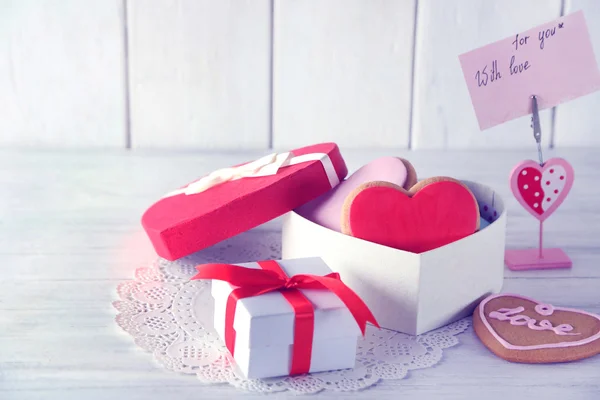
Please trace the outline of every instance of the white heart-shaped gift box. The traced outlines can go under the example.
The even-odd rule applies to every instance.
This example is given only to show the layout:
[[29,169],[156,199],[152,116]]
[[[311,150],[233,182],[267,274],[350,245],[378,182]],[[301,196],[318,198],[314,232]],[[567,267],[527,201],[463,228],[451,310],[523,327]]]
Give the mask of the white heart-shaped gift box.
[[486,205],[497,211],[497,216],[491,224],[469,236],[449,244],[423,253],[417,254],[388,247],[349,236],[316,224],[293,211],[285,215],[283,221],[282,248],[283,258],[321,257],[333,271],[339,272],[344,282],[359,295],[371,310],[381,327],[416,335],[441,327],[471,314],[478,303],[489,294],[500,292],[503,283],[506,222],[507,218],[505,207],[501,197],[491,188],[475,182],[463,181],[474,194],[482,211]]

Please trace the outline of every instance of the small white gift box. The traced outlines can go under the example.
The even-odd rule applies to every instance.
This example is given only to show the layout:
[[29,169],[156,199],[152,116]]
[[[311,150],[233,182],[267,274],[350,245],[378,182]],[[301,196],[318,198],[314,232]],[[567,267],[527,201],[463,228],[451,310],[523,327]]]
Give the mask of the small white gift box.
[[[214,325],[216,332],[227,342],[227,322],[226,315],[231,304],[230,295],[236,305],[233,315],[233,356],[240,371],[246,378],[251,379],[289,375],[293,368],[294,346],[298,345],[295,335],[296,313],[287,297],[280,290],[243,298],[236,298],[232,292],[239,288],[223,280],[213,280],[211,291],[214,301]],[[308,301],[314,313],[312,336],[312,345],[308,350],[304,349],[304,356],[308,356],[310,368],[307,372],[313,372],[353,368],[355,363],[357,340],[362,330],[351,312],[337,295],[331,291],[323,289],[298,289]],[[333,272],[321,258],[282,259],[275,262],[287,276],[308,275],[324,276]],[[235,265],[251,269],[265,269],[264,262],[255,262]],[[361,306],[368,311],[363,302]]]
[[496,212],[493,222],[474,234],[444,246],[419,254],[399,250],[356,238],[328,229],[313,222],[293,211],[285,215],[283,225],[282,250],[284,258],[320,256],[335,271],[342,275],[346,284],[364,300],[382,327],[414,335],[420,334],[445,325],[471,314],[478,303],[485,297],[500,290],[503,284],[506,216],[505,208],[502,200],[491,188],[477,183],[464,181],[474,194],[482,211]]

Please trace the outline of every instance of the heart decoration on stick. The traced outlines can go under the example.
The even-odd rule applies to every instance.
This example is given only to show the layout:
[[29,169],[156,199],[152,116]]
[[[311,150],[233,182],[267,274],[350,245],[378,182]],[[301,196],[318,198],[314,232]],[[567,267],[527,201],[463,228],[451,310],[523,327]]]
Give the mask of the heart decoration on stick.
[[514,270],[548,269],[553,268],[570,268],[572,263],[569,257],[559,248],[543,248],[543,222],[555,212],[565,199],[570,191],[574,182],[574,169],[567,161],[561,158],[552,158],[541,164],[531,160],[527,160],[520,163],[511,171],[510,182],[511,189],[518,202],[532,215],[539,220],[539,244],[538,249],[510,249],[505,251],[505,262],[509,269]]
[[532,215],[540,221],[543,221],[553,214],[567,196],[573,184],[574,178],[574,171],[571,165],[565,160],[561,158],[551,158],[545,162],[542,167],[538,162],[530,160],[523,161],[516,166],[511,173],[510,183],[512,192],[521,205]]

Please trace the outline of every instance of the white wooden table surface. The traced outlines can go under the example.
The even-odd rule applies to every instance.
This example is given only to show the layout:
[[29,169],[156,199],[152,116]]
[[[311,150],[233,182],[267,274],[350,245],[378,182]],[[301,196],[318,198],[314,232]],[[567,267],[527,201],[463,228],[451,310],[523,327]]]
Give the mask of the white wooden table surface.
[[[53,152],[0,150],[0,399],[135,399],[268,398],[258,394],[245,394],[227,386],[202,386],[194,377],[179,375],[162,369],[125,334],[117,327],[111,302],[117,299],[115,288],[119,282],[132,278],[135,269],[154,257],[139,222],[143,210],[165,192],[211,170],[255,158],[263,153],[212,154],[127,151]],[[362,392],[319,394],[323,398],[434,399],[484,398],[491,400],[513,398],[588,400],[600,398],[600,356],[574,363],[558,365],[521,365],[508,363],[490,354],[470,330],[460,336],[460,345],[445,351],[443,360],[434,368],[412,371],[407,379],[380,383],[374,388]],[[561,150],[560,155],[570,160],[575,167],[576,179],[571,194],[559,210],[545,224],[546,245],[561,246],[573,258],[574,266],[571,270],[524,272],[517,273],[506,270],[504,291],[516,292],[558,305],[576,307],[600,314],[600,159],[595,151]],[[379,155],[400,155],[412,160],[421,177],[442,174],[479,181],[495,187],[507,200],[509,211],[507,245],[511,247],[535,246],[537,224],[509,194],[508,175],[513,165],[522,159],[535,157],[533,149],[528,152],[393,151],[383,152],[344,152],[351,171]],[[278,229],[278,220],[259,229]],[[282,393],[271,397],[280,398],[292,395]]]

